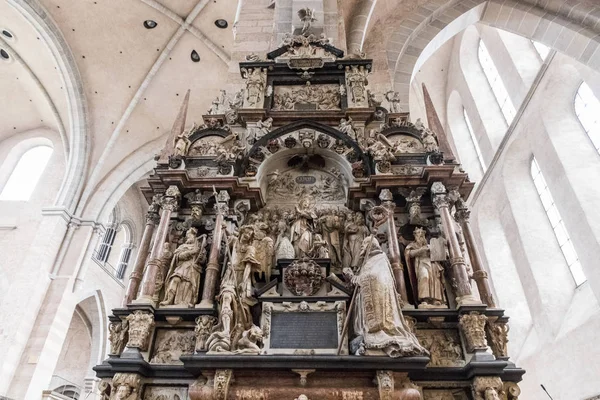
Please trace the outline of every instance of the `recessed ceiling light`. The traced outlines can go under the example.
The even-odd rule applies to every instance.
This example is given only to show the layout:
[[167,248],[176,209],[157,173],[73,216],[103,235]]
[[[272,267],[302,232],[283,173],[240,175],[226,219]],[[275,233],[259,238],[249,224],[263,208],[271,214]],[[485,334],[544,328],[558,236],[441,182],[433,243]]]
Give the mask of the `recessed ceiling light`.
[[196,50],[192,50],[190,57],[193,62],[198,62],[200,61],[200,57]]
[[13,37],[12,33],[6,30],[2,30],[2,35],[3,35],[8,38],[12,39]]
[[4,49],[0,49],[0,56],[2,59],[9,60],[10,56],[9,55]]
[[218,19],[215,21],[215,25],[219,28],[222,29],[224,29],[228,27],[228,22],[224,19]]
[[157,22],[153,20],[145,20],[143,24],[145,28],[150,29],[152,29],[156,27],[157,26]]

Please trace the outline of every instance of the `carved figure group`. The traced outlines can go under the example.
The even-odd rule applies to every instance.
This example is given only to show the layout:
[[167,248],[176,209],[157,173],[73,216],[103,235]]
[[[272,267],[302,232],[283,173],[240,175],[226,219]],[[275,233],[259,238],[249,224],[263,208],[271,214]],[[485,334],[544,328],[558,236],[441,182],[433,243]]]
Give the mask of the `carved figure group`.
[[273,97],[273,111],[288,111],[296,109],[298,105],[309,105],[318,110],[336,110],[340,109],[341,96],[339,87],[335,85],[308,85],[296,87],[277,87]]

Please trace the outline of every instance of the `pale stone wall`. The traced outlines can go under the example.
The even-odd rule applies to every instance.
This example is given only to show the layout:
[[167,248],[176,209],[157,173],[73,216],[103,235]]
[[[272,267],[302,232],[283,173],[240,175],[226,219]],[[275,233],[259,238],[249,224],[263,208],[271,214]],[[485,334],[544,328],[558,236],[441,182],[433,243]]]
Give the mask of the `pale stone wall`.
[[[480,25],[468,29],[455,37],[449,64],[434,56],[414,75],[412,97],[421,82],[437,84],[440,70],[448,65],[445,100],[446,113],[439,113],[461,161],[472,177],[477,176],[475,151],[458,112],[464,105],[468,111],[489,170],[471,198],[473,224],[493,283],[498,304],[510,314],[509,352],[516,364],[528,370],[521,385],[524,398],[545,398],[539,384],[544,384],[554,399],[584,399],[600,393],[600,386],[595,378],[600,354],[593,345],[600,320],[597,261],[600,257],[597,202],[599,195],[597,185],[590,185],[600,174],[600,158],[574,114],[573,100],[580,83],[584,80],[600,95],[600,73],[562,54],[555,55],[543,76],[537,76],[542,62],[528,39]],[[537,159],[589,280],[576,288],[530,176],[530,165],[533,155]],[[527,96],[531,98],[511,128],[509,141],[504,143],[507,126],[477,61],[477,45],[479,38],[483,39],[500,72],[517,110]],[[533,93],[529,93],[532,83],[536,84]],[[445,101],[434,100],[437,106]],[[491,163],[497,152],[498,160]]]

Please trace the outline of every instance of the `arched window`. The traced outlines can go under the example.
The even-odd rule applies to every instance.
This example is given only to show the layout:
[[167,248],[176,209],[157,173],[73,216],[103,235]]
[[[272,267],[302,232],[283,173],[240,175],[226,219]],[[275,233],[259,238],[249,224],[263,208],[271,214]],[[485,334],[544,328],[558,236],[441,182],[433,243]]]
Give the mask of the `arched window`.
[[476,137],[473,130],[472,125],[465,108],[463,106],[463,115],[470,135],[479,161],[483,172],[487,171],[486,170],[486,166]]
[[585,282],[586,278],[576,252],[551,194],[537,162],[534,156],[531,163],[531,174],[536,188],[544,208],[564,257],[577,286]]
[[536,51],[540,57],[543,62],[547,57],[550,51],[550,48],[536,41],[531,40],[533,41],[531,41]]
[[597,151],[600,153],[600,101],[594,94],[589,86],[584,81],[580,86],[577,92],[574,104],[576,114],[584,129]]
[[495,97],[500,107],[507,124],[510,124],[514,118],[516,111],[497,69],[493,61],[490,56],[489,52],[482,40],[480,39],[478,49],[478,58],[487,79],[491,87]]
[[51,146],[37,146],[28,150],[22,155],[8,179],[0,194],[0,200],[8,200],[27,201],[31,196],[52,154],[53,150]]

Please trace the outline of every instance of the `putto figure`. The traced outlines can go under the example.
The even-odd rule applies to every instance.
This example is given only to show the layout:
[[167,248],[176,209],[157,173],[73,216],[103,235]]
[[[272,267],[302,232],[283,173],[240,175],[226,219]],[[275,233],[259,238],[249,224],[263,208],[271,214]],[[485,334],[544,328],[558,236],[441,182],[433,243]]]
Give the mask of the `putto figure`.
[[355,307],[349,311],[353,313],[355,338],[350,346],[356,355],[386,355],[390,357],[402,357],[422,355],[428,355],[427,350],[420,345],[417,339],[411,332],[402,314],[400,302],[401,300],[394,286],[394,278],[389,260],[383,251],[374,235],[370,235],[362,241],[360,257],[364,260],[362,266],[356,275],[350,268],[344,268],[344,274],[357,288]]

